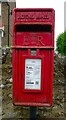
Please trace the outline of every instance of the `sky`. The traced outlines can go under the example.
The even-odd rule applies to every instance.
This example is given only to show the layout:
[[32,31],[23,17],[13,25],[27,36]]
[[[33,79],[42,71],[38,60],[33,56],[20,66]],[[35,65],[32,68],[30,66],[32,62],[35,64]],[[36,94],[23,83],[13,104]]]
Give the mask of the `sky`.
[[56,0],[58,1],[54,0],[16,0],[16,7],[19,8],[53,8],[55,11],[55,37],[54,35],[55,41],[55,48],[56,46],[56,41],[57,37],[60,33],[64,32],[64,4],[65,0]]

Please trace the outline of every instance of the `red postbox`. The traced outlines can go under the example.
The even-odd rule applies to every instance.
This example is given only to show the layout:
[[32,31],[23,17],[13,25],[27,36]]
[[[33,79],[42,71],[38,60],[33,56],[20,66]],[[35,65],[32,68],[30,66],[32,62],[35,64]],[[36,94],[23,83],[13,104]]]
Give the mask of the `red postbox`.
[[13,77],[13,103],[16,105],[35,106],[51,106],[52,104],[52,88],[53,74],[53,70],[54,46],[54,10],[50,8],[38,9],[19,9],[17,8],[13,10],[13,42],[12,49],[13,47],[12,53]]

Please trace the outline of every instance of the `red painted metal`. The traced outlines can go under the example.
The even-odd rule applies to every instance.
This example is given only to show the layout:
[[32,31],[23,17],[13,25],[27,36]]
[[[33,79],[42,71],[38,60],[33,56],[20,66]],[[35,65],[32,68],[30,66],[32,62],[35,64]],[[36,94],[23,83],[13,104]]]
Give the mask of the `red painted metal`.
[[[54,50],[54,14],[54,10],[50,8],[46,8],[42,9],[14,9],[13,12],[13,34],[12,55],[12,63],[13,67],[12,71],[13,75],[13,103],[16,105],[35,106],[51,106],[52,104],[52,92],[53,74]],[[25,70],[26,72],[26,64],[28,63],[24,62],[28,60],[26,59],[31,60],[37,60],[37,63],[39,59],[41,62],[41,70],[40,68],[41,75],[39,72],[40,76],[40,89],[37,88],[31,89],[31,87],[29,88],[25,88],[25,83],[26,75]]]

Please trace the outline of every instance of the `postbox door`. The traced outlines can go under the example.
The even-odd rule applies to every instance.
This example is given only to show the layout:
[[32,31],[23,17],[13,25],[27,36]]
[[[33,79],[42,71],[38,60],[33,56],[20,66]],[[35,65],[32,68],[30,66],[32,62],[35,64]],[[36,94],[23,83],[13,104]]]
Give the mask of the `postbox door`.
[[[14,94],[14,98],[18,101],[14,102],[17,103],[27,105],[27,102],[30,106],[33,102],[34,105],[38,105],[42,106],[46,104],[47,105],[51,104],[52,102],[52,72],[53,68],[52,67],[53,61],[52,56],[53,52],[51,51],[45,50],[41,50],[41,48],[38,52],[37,56],[32,56],[28,53],[30,52],[31,54],[31,50],[27,49],[22,49],[24,50],[20,50],[17,52],[16,50],[16,69],[17,69],[15,74],[16,78],[16,82],[15,80],[14,83],[16,86],[15,88],[16,94]],[[37,68],[40,73],[35,76],[35,73],[32,72],[36,72],[38,71],[34,71],[37,69],[33,67],[37,67],[38,64],[40,66]],[[27,72],[26,70],[27,68],[25,67],[32,67],[34,69],[33,71],[28,68]],[[38,79],[33,79],[32,78],[35,78],[36,77],[38,77]],[[38,86],[37,84],[36,86],[35,82],[37,83],[39,82]],[[31,62],[35,62],[35,63],[33,63]],[[36,64],[35,64],[36,62],[38,63]],[[28,77],[29,79],[29,80],[28,82]],[[32,80],[30,80],[30,79],[32,79]],[[39,96],[39,100],[38,98]],[[41,104],[40,102],[41,100]]]

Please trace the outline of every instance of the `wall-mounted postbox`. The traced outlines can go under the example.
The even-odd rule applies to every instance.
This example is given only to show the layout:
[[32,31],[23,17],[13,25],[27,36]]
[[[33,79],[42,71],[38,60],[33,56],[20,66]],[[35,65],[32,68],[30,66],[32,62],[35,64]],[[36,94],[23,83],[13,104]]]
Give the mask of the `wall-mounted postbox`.
[[13,103],[16,105],[35,106],[51,106],[52,104],[52,90],[53,72],[53,68],[54,46],[54,10],[52,9],[48,9],[44,8],[46,9],[14,9],[13,12],[13,43],[12,48],[13,48],[12,52],[12,56],[13,74]]

